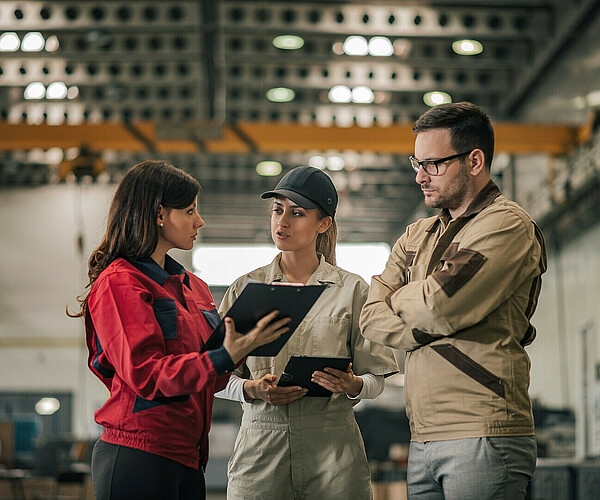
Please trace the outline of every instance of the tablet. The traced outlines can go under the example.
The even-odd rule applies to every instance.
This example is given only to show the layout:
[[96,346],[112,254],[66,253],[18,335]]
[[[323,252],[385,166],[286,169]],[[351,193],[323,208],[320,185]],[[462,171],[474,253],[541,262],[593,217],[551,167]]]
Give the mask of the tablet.
[[[273,342],[259,347],[250,353],[249,356],[273,356],[277,355],[324,290],[327,285],[310,285],[279,283],[266,284],[262,283],[249,282],[224,317],[234,318],[236,330],[240,333],[246,333],[254,327],[257,321],[273,310],[279,310],[278,319],[290,316],[291,320],[286,326],[290,329]],[[215,349],[221,346],[225,335],[224,318],[223,318],[203,348],[203,351]]]
[[324,371],[325,367],[335,368],[342,371],[346,371],[351,360],[351,357],[333,357],[307,356],[294,355],[289,360],[279,380],[277,385],[282,387],[295,386],[300,386],[308,389],[306,396],[313,397],[329,397],[333,394],[328,390],[310,380],[314,371]]

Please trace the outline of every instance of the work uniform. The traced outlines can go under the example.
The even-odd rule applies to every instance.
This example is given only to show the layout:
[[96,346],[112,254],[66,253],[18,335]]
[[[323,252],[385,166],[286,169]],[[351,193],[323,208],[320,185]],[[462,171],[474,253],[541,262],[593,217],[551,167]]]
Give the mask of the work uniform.
[[[334,394],[331,398],[305,397],[286,405],[274,406],[260,399],[242,403],[243,413],[241,427],[228,468],[228,499],[349,499],[368,499],[372,497],[369,471],[363,442],[351,408],[358,402],[348,398],[346,394]],[[313,285],[324,284],[328,286],[276,357],[248,357],[244,366],[235,371],[237,376],[257,380],[268,374],[275,374],[279,379],[291,355],[351,356],[354,374],[388,375],[398,371],[392,350],[369,342],[361,335],[358,326],[359,314],[369,288],[362,278],[330,264],[319,254],[320,264],[306,284]],[[220,307],[221,315],[225,314],[239,295],[248,279],[265,283],[288,281],[279,267],[281,254],[269,265],[258,269],[236,280],[228,290]]]
[[410,421],[412,441],[425,442],[485,437],[533,436],[534,428],[531,401],[528,394],[530,362],[524,348],[535,338],[535,329],[530,321],[536,306],[546,265],[544,241],[540,231],[523,209],[503,196],[494,182],[490,181],[461,216],[453,220],[445,209],[437,216],[420,220],[409,226],[394,246],[383,273],[373,278],[369,295],[361,315],[361,326],[364,336],[372,341],[407,351],[405,363],[405,384],[406,410]]
[[214,392],[224,388],[234,365],[225,348],[201,353],[202,348],[220,319],[207,285],[167,255],[164,269],[150,258],[130,262],[121,258],[112,262],[95,281],[88,297],[86,312],[86,338],[89,351],[89,367],[110,391],[110,398],[95,414],[96,422],[106,428],[101,439],[105,442],[137,449],[164,457],[194,469],[205,466],[208,456],[208,434],[210,427]]

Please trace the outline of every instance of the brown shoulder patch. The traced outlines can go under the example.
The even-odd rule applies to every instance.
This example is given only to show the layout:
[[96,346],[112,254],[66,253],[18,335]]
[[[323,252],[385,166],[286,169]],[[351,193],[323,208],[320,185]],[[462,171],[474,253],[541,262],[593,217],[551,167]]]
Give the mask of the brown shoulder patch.
[[487,259],[484,255],[474,250],[466,249],[461,249],[457,250],[455,246],[450,246],[444,254],[443,259],[446,264],[442,270],[432,273],[432,277],[439,283],[448,297],[452,296],[474,276],[483,265]]

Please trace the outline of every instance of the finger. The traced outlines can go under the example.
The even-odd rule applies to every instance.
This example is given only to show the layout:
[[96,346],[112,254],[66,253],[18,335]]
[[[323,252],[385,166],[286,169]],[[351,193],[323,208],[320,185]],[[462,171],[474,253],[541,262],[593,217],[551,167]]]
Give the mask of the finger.
[[307,390],[305,388],[304,390],[291,394],[284,396],[277,396],[273,395],[271,399],[273,405],[277,406],[291,403],[300,399],[306,394]]
[[233,335],[235,332],[235,323],[233,319],[229,317],[225,317],[225,325],[226,335]]
[[339,378],[347,379],[349,373],[352,375],[352,369],[349,369],[345,371],[334,369],[336,368],[330,368],[329,366],[323,369],[323,370]]
[[334,384],[340,387],[346,387],[351,381],[351,377],[348,377],[348,373],[338,371],[336,370],[339,374],[316,372],[312,375],[317,379],[320,380],[327,380],[330,384]]
[[[272,322],[262,329],[265,331],[272,330],[277,330],[282,328],[286,325],[291,321],[291,317],[286,317]],[[258,322],[257,325],[258,327]]]
[[270,391],[271,393],[279,395],[285,395],[292,394],[298,392],[302,392],[303,388],[299,386],[292,386],[286,387],[274,386]]
[[273,336],[276,338],[288,331],[289,331],[289,327],[285,326],[275,329],[271,329],[271,327],[266,328],[268,329],[263,330],[263,334],[269,336]]
[[334,376],[321,372],[314,372],[311,378],[312,382],[317,380],[322,381],[326,381],[330,383],[335,383],[340,380],[340,379]]
[[279,311],[278,310],[274,310],[257,321],[256,326],[257,327],[262,330],[266,327],[276,318],[279,313]]
[[277,378],[277,376],[273,374],[267,374],[262,377],[262,380],[266,382],[271,384],[275,382]]
[[282,335],[288,331],[289,331],[289,328],[285,327],[275,331],[254,329],[251,335],[251,339],[259,339],[263,344],[271,342],[277,339]]
[[328,375],[320,376],[315,374],[311,379],[311,381],[325,387],[326,385],[328,389],[333,387],[338,388],[344,387],[343,381],[337,378],[334,378]]
[[322,380],[314,379],[313,382],[326,389],[333,393],[339,393],[344,392],[343,388],[338,385],[339,384],[334,384],[326,380]]

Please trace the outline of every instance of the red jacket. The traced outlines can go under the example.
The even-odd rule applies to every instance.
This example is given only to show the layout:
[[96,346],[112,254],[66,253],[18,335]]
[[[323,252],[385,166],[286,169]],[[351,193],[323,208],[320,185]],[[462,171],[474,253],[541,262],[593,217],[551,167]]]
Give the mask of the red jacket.
[[89,352],[88,366],[110,391],[110,398],[95,414],[95,421],[106,428],[102,438],[106,442],[134,448],[159,455],[196,469],[206,464],[208,456],[208,440],[214,393],[224,388],[234,367],[225,348],[199,353],[220,319],[207,285],[193,274],[186,273],[183,267],[167,255],[164,270],[150,258],[139,261],[115,260],[100,275],[93,285],[88,298],[86,316],[86,339]]

